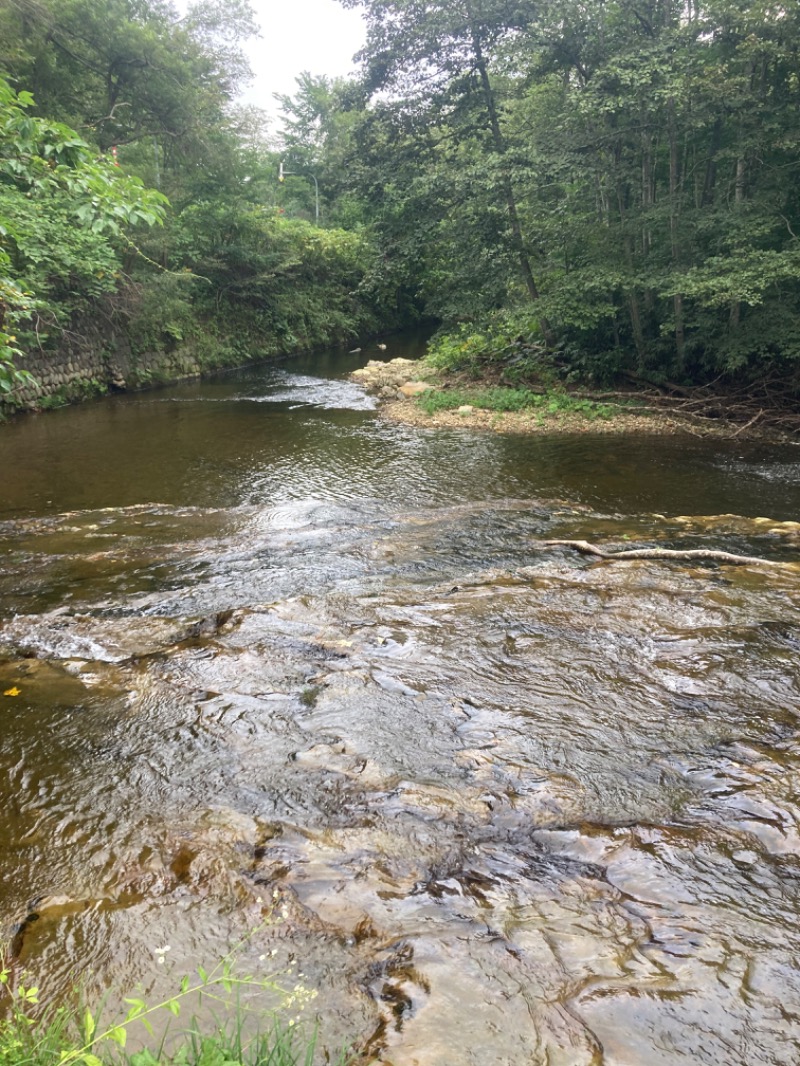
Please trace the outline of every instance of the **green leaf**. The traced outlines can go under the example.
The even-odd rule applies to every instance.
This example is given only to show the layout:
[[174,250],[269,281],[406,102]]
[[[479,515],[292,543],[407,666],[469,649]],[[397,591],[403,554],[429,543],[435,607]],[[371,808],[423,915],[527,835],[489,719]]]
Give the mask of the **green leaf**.
[[125,1002],[132,1005],[131,1006],[126,1017],[126,1021],[131,1021],[138,1017],[147,1009],[146,1004],[141,999],[129,998],[124,1000]]
[[86,1007],[83,1019],[83,1031],[84,1041],[87,1045],[91,1043],[95,1032],[96,1022],[91,1012],[88,1007]]
[[84,1066],[104,1066],[101,1059],[97,1056],[88,1052],[82,1053],[77,1061],[84,1063]]
[[130,1056],[130,1060],[131,1066],[158,1066],[158,1060],[148,1048],[141,1051],[137,1052]]
[[125,1048],[127,1040],[127,1029],[123,1026],[119,1026],[107,1032],[107,1038],[118,1044],[121,1048]]

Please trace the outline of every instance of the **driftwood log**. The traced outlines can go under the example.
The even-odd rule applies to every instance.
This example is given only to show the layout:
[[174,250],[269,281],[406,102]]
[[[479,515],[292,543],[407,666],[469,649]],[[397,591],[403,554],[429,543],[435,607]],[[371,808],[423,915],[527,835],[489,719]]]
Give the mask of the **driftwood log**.
[[612,561],[620,561],[642,559],[650,559],[676,561],[704,561],[724,563],[730,565],[782,566],[780,562],[749,556],[735,554],[720,550],[704,549],[677,550],[662,548],[631,549],[612,552],[608,552],[585,540],[549,540],[541,542],[544,546],[551,547],[563,546],[572,548],[581,553]]

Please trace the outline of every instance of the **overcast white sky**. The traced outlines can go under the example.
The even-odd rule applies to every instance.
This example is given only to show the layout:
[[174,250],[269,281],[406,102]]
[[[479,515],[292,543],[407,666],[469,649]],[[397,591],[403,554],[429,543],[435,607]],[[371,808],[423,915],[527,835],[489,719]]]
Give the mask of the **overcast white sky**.
[[363,22],[359,12],[345,9],[333,0],[251,0],[261,26],[261,38],[253,42],[248,49],[255,77],[245,95],[245,100],[275,114],[274,92],[293,94],[296,88],[295,78],[305,70],[317,75],[344,76],[354,71],[352,56],[363,45],[365,34]]

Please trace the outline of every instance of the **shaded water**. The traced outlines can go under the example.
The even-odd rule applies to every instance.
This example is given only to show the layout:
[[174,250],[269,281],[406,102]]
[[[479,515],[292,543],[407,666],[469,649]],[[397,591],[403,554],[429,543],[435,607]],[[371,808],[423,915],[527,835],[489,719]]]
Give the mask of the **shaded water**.
[[[0,691],[20,690],[0,699],[0,920],[16,972],[28,969],[52,993],[69,986],[77,967],[122,990],[140,983],[153,996],[199,962],[209,964],[260,921],[274,899],[286,918],[261,930],[241,951],[245,972],[297,962],[318,997],[324,1042],[348,1038],[394,1066],[796,1063],[800,1057],[800,860],[797,715],[800,708],[800,571],[795,563],[774,569],[602,563],[541,547],[548,537],[728,549],[789,561],[798,557],[800,453],[691,440],[517,439],[386,425],[346,375],[356,359],[333,355],[28,418],[0,430],[3,492],[0,496]],[[167,944],[168,965],[157,966],[153,948]],[[386,357],[410,352],[396,340]]]

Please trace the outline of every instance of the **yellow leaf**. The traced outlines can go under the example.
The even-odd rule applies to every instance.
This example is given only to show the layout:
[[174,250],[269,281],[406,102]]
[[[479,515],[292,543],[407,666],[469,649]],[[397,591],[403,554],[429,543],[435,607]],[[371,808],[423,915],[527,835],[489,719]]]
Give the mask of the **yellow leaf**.
[[14,697],[21,694],[21,690],[14,686],[6,690],[2,693],[6,696],[10,696]]

